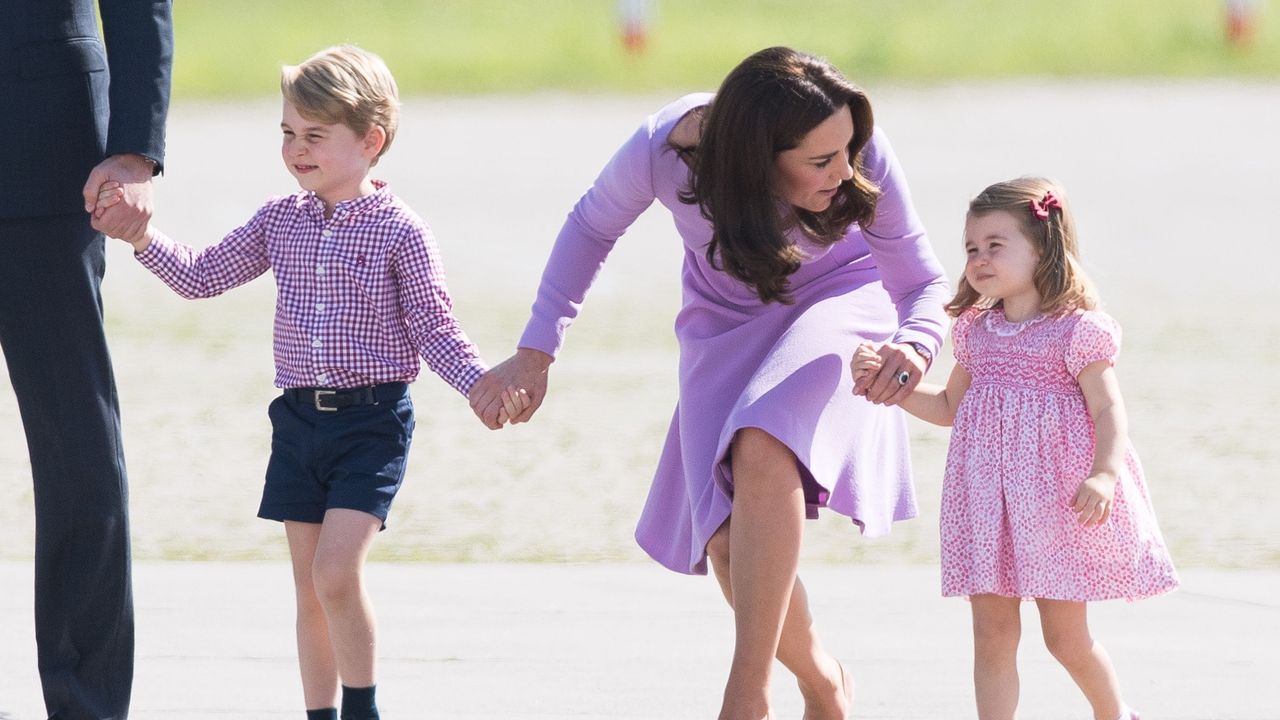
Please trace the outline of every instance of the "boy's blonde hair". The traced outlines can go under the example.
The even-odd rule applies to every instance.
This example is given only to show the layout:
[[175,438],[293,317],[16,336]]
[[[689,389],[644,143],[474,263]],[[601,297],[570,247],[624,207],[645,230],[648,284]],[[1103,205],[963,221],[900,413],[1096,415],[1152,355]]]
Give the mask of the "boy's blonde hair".
[[[1034,274],[1034,284],[1041,297],[1041,313],[1054,314],[1080,309],[1089,310],[1097,307],[1097,297],[1080,263],[1074,219],[1064,192],[1058,183],[1044,177],[1023,177],[990,185],[970,202],[967,217],[975,217],[998,211],[1007,212],[1017,219],[1023,233],[1031,242],[1039,257]],[[946,306],[947,312],[955,318],[972,306],[984,307],[994,304],[981,296],[962,276],[955,296]],[[1057,201],[1045,202],[1050,197]]]
[[355,46],[341,45],[322,50],[298,65],[282,67],[281,90],[284,98],[295,106],[303,117],[328,124],[343,124],[362,138],[374,126],[383,127],[387,137],[373,164],[390,148],[398,126],[399,102],[397,85],[389,69],[380,57]]

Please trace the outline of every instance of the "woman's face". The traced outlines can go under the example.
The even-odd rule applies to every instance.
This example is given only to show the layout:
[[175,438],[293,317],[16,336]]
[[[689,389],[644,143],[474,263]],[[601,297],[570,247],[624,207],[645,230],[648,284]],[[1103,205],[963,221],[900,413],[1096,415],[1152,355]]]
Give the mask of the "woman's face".
[[804,136],[798,146],[778,154],[775,163],[778,175],[777,190],[779,197],[796,207],[815,212],[822,212],[829,208],[841,184],[854,176],[849,149],[854,132],[852,113],[846,105],[838,110]]

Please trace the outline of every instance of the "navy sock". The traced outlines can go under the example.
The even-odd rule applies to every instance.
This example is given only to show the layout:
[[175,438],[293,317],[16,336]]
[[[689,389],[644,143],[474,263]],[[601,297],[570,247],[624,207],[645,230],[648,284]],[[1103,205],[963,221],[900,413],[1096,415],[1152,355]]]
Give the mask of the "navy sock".
[[341,720],[381,720],[376,706],[375,695],[376,685],[364,688],[353,688],[342,685]]
[[338,716],[338,712],[336,708],[326,708],[324,709],[315,709],[306,711],[307,716],[307,720],[339,720]]

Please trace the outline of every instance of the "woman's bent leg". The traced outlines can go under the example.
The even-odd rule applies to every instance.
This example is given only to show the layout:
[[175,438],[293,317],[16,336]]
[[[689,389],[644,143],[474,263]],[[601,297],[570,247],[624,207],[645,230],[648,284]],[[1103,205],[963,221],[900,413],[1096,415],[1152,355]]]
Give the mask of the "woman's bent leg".
[[770,716],[768,689],[773,660],[778,651],[783,624],[795,584],[804,517],[804,500],[800,477],[794,456],[782,443],[760,429],[746,428],[738,432],[730,451],[734,479],[733,520],[729,527],[730,562],[729,575],[735,614],[735,649],[720,716],[720,720],[759,720]]
[[[797,576],[790,598],[780,637],[776,658],[795,675],[805,702],[805,720],[844,720],[852,706],[853,682],[835,658],[825,651],[815,630],[803,582]],[[729,530],[731,518],[712,536],[707,548],[717,580],[730,606],[734,605],[730,573]]]

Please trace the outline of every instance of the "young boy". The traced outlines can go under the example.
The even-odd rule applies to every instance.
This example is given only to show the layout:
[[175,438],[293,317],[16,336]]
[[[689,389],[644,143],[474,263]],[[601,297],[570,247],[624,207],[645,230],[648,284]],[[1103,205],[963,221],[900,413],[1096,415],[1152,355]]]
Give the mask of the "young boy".
[[[176,243],[150,226],[99,228],[134,245],[136,259],[185,298],[211,297],[272,271],[278,286],[274,331],[276,383],[284,392],[271,403],[272,445],[259,516],[285,523],[297,593],[297,640],[308,720],[337,720],[338,683],[342,683],[341,720],[378,719],[375,698],[375,621],[362,579],[364,561],[402,480],[415,417],[407,386],[419,373],[419,358],[465,396],[487,368],[453,316],[436,245],[424,222],[369,173],[395,137],[399,106],[395,82],[381,58],[352,46],[326,49],[297,66],[283,69],[283,160],[303,190],[265,203],[251,220],[217,244],[201,251]],[[509,388],[500,424],[529,406],[528,396]],[[110,206],[123,197],[117,182],[103,185],[98,206]]]

